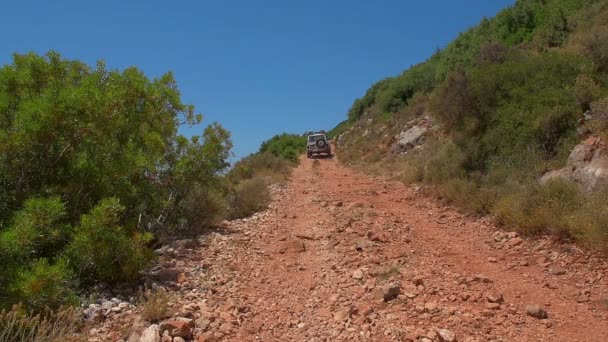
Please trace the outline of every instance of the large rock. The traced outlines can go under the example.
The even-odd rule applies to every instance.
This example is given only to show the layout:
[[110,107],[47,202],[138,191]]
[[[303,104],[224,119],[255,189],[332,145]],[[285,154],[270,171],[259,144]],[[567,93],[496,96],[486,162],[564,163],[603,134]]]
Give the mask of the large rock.
[[142,332],[141,336],[139,340],[141,342],[160,342],[161,340],[160,330],[158,325],[155,324],[150,326]]
[[386,302],[390,301],[397,298],[401,291],[401,288],[399,283],[392,283],[379,287],[376,291],[376,297],[385,301]]
[[190,319],[178,317],[178,318],[167,320],[161,323],[159,327],[160,332],[168,331],[170,336],[175,337],[191,338],[193,330],[195,325],[194,320]]
[[566,166],[562,169],[551,171],[542,176],[540,181],[542,185],[554,179],[566,179],[580,184],[588,191],[592,191],[597,189],[603,185],[608,183],[608,150],[605,143],[595,137],[591,137],[584,142],[574,147],[568,159]]
[[538,305],[528,305],[526,308],[526,314],[530,316],[539,319],[544,319],[548,317],[547,313],[545,309]]
[[404,153],[418,145],[422,144],[424,141],[424,135],[429,130],[425,127],[416,125],[407,130],[402,132],[395,137],[395,141],[390,148],[391,152],[396,153]]

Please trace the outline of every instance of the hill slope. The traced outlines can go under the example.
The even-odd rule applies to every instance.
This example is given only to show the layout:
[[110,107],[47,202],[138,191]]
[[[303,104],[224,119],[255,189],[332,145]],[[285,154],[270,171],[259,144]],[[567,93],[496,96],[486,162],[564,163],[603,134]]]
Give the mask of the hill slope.
[[[346,120],[333,130],[340,147],[341,162],[363,166],[366,170],[396,177],[406,182],[420,182],[433,185],[432,189],[441,197],[473,212],[494,214],[500,223],[515,226],[527,233],[552,232],[561,237],[574,237],[603,247],[608,238],[605,227],[608,220],[606,181],[608,177],[608,158],[605,145],[608,119],[608,0],[534,0],[521,1],[463,33],[443,50],[437,52],[426,61],[405,71],[400,75],[382,80],[371,86],[364,96],[354,101]],[[572,152],[574,147],[585,139],[588,145],[582,144]]]

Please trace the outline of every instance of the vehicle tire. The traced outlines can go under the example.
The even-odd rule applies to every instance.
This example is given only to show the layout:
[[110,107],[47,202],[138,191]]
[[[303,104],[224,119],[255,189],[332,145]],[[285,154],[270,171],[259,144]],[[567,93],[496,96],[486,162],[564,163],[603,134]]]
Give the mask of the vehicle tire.
[[327,143],[326,141],[321,139],[316,142],[316,146],[321,149],[325,147]]
[[311,152],[307,152],[307,157],[308,159],[312,159],[312,155],[313,156]]

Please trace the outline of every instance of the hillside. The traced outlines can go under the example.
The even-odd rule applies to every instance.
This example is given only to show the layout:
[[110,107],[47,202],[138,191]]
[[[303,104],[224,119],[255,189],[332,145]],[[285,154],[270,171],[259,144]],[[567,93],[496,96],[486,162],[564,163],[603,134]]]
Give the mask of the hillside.
[[608,116],[608,2],[600,0],[532,0],[518,2],[490,19],[484,19],[476,26],[462,33],[444,49],[438,51],[426,61],[414,66],[397,76],[384,79],[372,85],[362,97],[354,101],[346,120],[332,131],[340,147],[339,154],[341,162],[360,167],[366,171],[396,178],[408,183],[429,184],[429,191],[469,212],[493,215],[500,223],[530,234],[549,232],[560,238],[573,238],[596,247],[606,248],[608,215],[606,181],[608,177],[608,158],[606,151]]

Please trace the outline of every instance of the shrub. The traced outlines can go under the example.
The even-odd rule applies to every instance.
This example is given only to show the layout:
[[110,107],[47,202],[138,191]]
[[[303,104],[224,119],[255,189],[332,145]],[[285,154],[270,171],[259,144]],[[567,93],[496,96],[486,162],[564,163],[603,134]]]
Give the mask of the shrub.
[[[452,131],[464,128],[470,120],[475,120],[477,110],[475,106],[475,101],[469,85],[469,78],[463,68],[460,68],[455,71],[450,73],[445,82],[439,85],[433,93],[430,104],[430,109],[444,124],[447,129]],[[475,125],[467,125],[473,129]]]
[[191,233],[199,233],[212,226],[220,222],[226,216],[227,207],[226,196],[218,190],[207,189],[199,186],[192,190],[185,199],[181,203],[181,208],[187,229]]
[[506,59],[507,49],[503,43],[495,41],[490,41],[482,46],[476,58],[475,64],[478,66],[482,66],[488,64],[498,64],[503,63]]
[[61,307],[54,311],[47,309],[42,311],[42,313],[27,313],[23,307],[16,305],[10,310],[2,310],[0,313],[0,342],[30,341],[33,342],[82,342],[86,341],[86,336],[80,331],[83,326],[82,315],[76,308],[70,307]]
[[169,312],[169,304],[172,298],[170,294],[165,289],[157,289],[153,290],[148,290],[139,296],[139,306],[142,317],[146,320],[153,323],[157,322],[167,317]]
[[230,202],[229,217],[233,219],[247,217],[259,211],[266,209],[270,202],[271,198],[267,180],[260,178],[254,178],[245,180],[238,184],[231,195]]
[[15,214],[10,227],[0,233],[0,251],[22,261],[38,256],[50,256],[60,249],[67,239],[70,233],[70,229],[68,225],[62,222],[65,217],[65,206],[58,197],[46,198],[40,198],[36,197],[27,200],[24,204],[23,208]]
[[128,232],[126,228],[120,225],[119,218],[124,209],[116,198],[110,198],[102,201],[88,214],[82,216],[80,224],[76,229],[75,235],[71,243],[67,246],[66,255],[72,267],[80,278],[86,281],[100,280],[105,282],[112,283],[133,279],[137,274],[148,262],[153,254],[144,246],[150,237]]
[[269,152],[261,152],[246,157],[237,162],[229,173],[228,176],[231,182],[237,184],[243,180],[251,179],[257,177],[267,177],[276,182],[283,182],[288,178],[294,165],[294,163],[276,156]]
[[424,181],[429,183],[440,184],[455,178],[463,178],[466,174],[464,166],[468,157],[455,145],[448,142],[440,145],[437,149],[428,159],[424,167]]
[[583,40],[583,44],[586,54],[590,56],[593,61],[600,71],[604,72],[608,72],[608,26],[601,26],[596,28]]
[[576,98],[579,105],[583,111],[587,111],[591,108],[591,104],[601,96],[601,90],[599,84],[597,84],[593,78],[586,74],[582,74],[577,77],[574,90],[575,90]]
[[575,184],[571,182],[557,179],[540,186],[530,185],[504,197],[496,203],[494,211],[499,222],[519,229],[523,232],[533,234],[547,231],[559,236],[574,236],[574,231],[567,223],[566,218],[580,208],[581,200],[580,193]]
[[11,284],[12,288],[12,294],[15,298],[24,303],[30,308],[40,310],[46,307],[57,308],[65,304],[76,304],[78,301],[75,292],[75,287],[74,275],[64,259],[60,259],[51,265],[47,259],[39,259],[32,263],[31,266],[21,269]]
[[307,141],[305,136],[285,133],[280,135],[276,135],[270,139],[262,143],[259,152],[261,153],[270,152],[276,157],[294,162],[297,162],[299,157],[305,150]]

